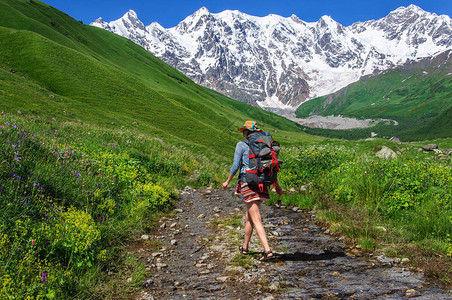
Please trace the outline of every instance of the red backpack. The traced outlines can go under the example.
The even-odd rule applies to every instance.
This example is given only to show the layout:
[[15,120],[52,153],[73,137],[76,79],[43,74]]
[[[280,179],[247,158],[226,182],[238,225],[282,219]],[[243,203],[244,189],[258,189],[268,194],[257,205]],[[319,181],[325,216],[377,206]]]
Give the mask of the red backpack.
[[280,150],[279,144],[275,142],[269,132],[251,132],[247,137],[246,143],[249,145],[249,167],[246,171],[246,181],[248,185],[258,187],[261,192],[264,188],[277,182],[277,174],[280,169],[280,165],[282,162],[278,157]]

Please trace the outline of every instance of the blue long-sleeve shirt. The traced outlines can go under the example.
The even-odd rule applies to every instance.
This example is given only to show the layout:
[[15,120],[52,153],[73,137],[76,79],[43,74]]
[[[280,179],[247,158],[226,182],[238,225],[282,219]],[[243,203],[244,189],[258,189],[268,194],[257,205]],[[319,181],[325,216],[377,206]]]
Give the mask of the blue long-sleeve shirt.
[[240,167],[240,174],[244,174],[246,169],[249,165],[249,146],[244,142],[246,141],[241,141],[237,143],[234,155],[234,159],[233,164],[230,170],[230,175],[235,175],[239,169]]

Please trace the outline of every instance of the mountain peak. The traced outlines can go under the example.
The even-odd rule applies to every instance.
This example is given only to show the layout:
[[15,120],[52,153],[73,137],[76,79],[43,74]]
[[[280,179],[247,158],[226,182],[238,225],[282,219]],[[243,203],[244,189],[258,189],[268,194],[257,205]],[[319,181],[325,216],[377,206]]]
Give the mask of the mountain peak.
[[211,13],[206,7],[202,7],[173,28],[165,29],[154,22],[144,30],[139,22],[132,20],[136,15],[133,11],[129,11],[130,18],[102,24],[103,28],[115,32],[131,39],[169,64],[177,68],[198,83],[248,103],[265,103],[276,107],[297,106],[302,102],[311,98],[331,93],[357,80],[362,76],[395,67],[410,58],[431,55],[451,48],[452,22],[449,17],[437,19],[436,15],[425,11],[414,5],[406,7],[400,7],[382,19],[363,22],[344,27],[330,16],[324,15],[316,22],[306,23],[294,15],[288,18],[272,14],[265,17],[251,16],[236,10],[228,10],[218,13]]
[[203,6],[204,7],[202,7],[196,11],[193,15],[199,16],[204,15],[209,15],[210,13],[210,12],[207,8]]
[[402,6],[393,11],[389,14],[389,16],[394,15],[403,15],[407,16],[412,15],[419,15],[417,16],[426,15],[437,15],[427,12],[421,8],[413,4],[412,4],[407,7]]
[[129,17],[138,18],[137,14],[134,10],[130,9],[128,11],[123,17],[127,16]]

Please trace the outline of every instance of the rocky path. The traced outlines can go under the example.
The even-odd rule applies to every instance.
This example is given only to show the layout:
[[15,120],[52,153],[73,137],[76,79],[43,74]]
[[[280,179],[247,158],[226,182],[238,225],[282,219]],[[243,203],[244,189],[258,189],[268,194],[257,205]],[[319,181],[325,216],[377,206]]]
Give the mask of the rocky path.
[[187,187],[181,194],[178,205],[172,217],[162,218],[154,232],[142,237],[145,241],[135,251],[135,255],[145,262],[148,275],[142,286],[142,291],[134,295],[133,299],[354,299],[452,299],[452,292],[428,281],[420,270],[414,271],[404,266],[403,261],[365,254],[355,247],[343,243],[340,239],[327,234],[325,229],[316,224],[311,214],[296,209],[261,206],[261,212],[270,242],[277,256],[273,262],[261,262],[257,260],[261,247],[257,237],[253,237],[250,247],[251,251],[257,251],[247,256],[240,255],[237,249],[242,243],[245,207],[241,201],[233,198],[230,191],[223,191],[207,189],[195,190]]

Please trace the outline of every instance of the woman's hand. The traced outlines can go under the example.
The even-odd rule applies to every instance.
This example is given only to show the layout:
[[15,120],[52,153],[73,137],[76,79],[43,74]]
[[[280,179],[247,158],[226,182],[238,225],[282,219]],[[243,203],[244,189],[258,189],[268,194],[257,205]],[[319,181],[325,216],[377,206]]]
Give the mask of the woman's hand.
[[222,185],[223,190],[226,190],[228,187],[234,176],[235,175],[229,175],[228,178]]
[[226,183],[225,181],[222,185],[223,190],[226,190],[228,188],[229,184],[230,183],[226,181]]

